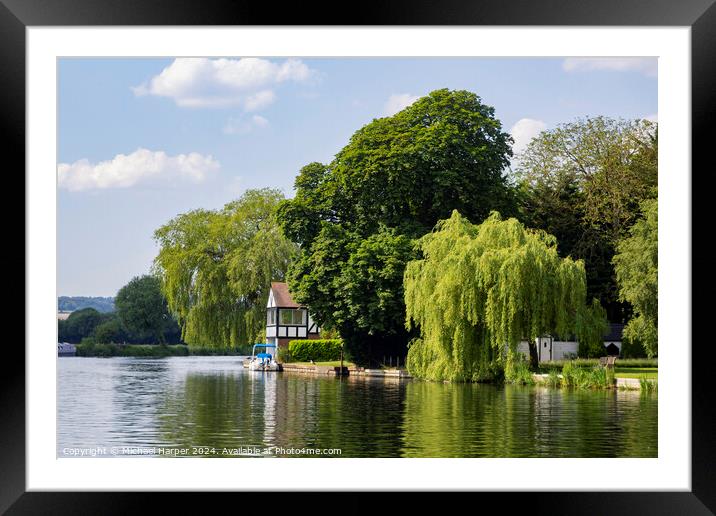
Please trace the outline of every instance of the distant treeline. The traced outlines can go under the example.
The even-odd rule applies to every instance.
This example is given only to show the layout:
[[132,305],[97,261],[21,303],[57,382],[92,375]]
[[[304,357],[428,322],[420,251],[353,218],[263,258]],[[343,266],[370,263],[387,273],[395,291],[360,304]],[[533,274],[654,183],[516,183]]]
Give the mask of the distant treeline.
[[[65,320],[58,320],[58,341],[76,344],[83,343],[98,343],[106,344],[111,343],[120,344],[124,343],[131,344],[159,344],[160,340],[155,332],[135,332],[129,331],[119,318],[117,312],[101,313],[92,307],[75,311]],[[181,336],[181,331],[175,319],[167,321],[163,334],[165,344],[177,344],[182,343]]]
[[67,312],[71,312],[87,308],[92,308],[99,312],[104,313],[113,312],[115,309],[113,297],[96,297],[74,296],[60,296],[58,299],[58,311]]
[[239,356],[251,354],[251,346],[246,346],[238,348],[211,348],[189,347],[183,344],[169,345],[127,345],[94,343],[86,340],[85,343],[77,346],[77,356],[90,357],[99,357],[106,358],[118,356],[121,357],[152,357],[185,356],[213,356],[217,355],[228,356]]
[[89,307],[73,311],[66,320],[58,320],[58,341],[63,342],[91,344],[173,344],[182,343],[181,331],[176,319],[168,310],[166,300],[161,292],[158,278],[148,275],[134,278],[126,285],[119,290],[115,298],[73,298],[77,299],[108,299],[116,310],[103,313],[98,309]]

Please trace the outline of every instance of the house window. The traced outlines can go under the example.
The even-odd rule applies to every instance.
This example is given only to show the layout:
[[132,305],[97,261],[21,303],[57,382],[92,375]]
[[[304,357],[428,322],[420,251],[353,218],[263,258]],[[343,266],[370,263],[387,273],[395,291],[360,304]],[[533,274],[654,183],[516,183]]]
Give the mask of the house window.
[[292,325],[290,326],[305,325],[306,323],[306,309],[297,309],[293,310],[287,309],[281,309],[279,312],[279,323],[282,325]]
[[268,309],[267,310],[267,326],[274,326],[276,323],[276,309],[274,308],[270,308]]

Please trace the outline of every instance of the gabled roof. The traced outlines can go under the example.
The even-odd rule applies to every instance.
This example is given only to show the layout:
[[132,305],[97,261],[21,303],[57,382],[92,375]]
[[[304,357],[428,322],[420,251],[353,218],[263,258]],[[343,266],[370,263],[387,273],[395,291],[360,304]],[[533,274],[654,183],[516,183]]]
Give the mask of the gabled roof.
[[271,282],[271,289],[273,293],[275,305],[280,308],[298,308],[301,306],[295,302],[289,292],[287,284],[282,282]]
[[604,341],[622,341],[622,335],[624,324],[618,323],[610,323],[608,332],[604,336]]

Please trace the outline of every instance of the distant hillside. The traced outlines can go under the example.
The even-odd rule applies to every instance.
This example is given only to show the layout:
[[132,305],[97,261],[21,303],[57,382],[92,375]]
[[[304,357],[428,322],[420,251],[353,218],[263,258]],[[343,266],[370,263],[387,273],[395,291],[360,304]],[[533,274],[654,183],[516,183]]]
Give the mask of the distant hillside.
[[71,296],[60,296],[58,299],[58,311],[65,311],[69,312],[85,308],[93,308],[99,312],[105,313],[114,311],[114,297],[97,297]]

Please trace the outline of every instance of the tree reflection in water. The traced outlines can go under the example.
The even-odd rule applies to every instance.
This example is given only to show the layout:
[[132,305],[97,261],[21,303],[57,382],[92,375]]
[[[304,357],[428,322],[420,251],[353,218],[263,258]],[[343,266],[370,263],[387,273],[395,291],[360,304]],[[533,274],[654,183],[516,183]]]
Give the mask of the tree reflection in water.
[[[478,384],[449,384],[360,377],[334,378],[282,373],[248,372],[236,359],[177,357],[159,360],[107,359],[71,359],[60,364],[60,387],[66,398],[58,403],[58,449],[63,446],[139,446],[239,448],[341,448],[341,457],[657,457],[658,397],[633,391],[578,391],[533,387],[497,386]],[[87,411],[87,407],[109,407],[103,410]]]

